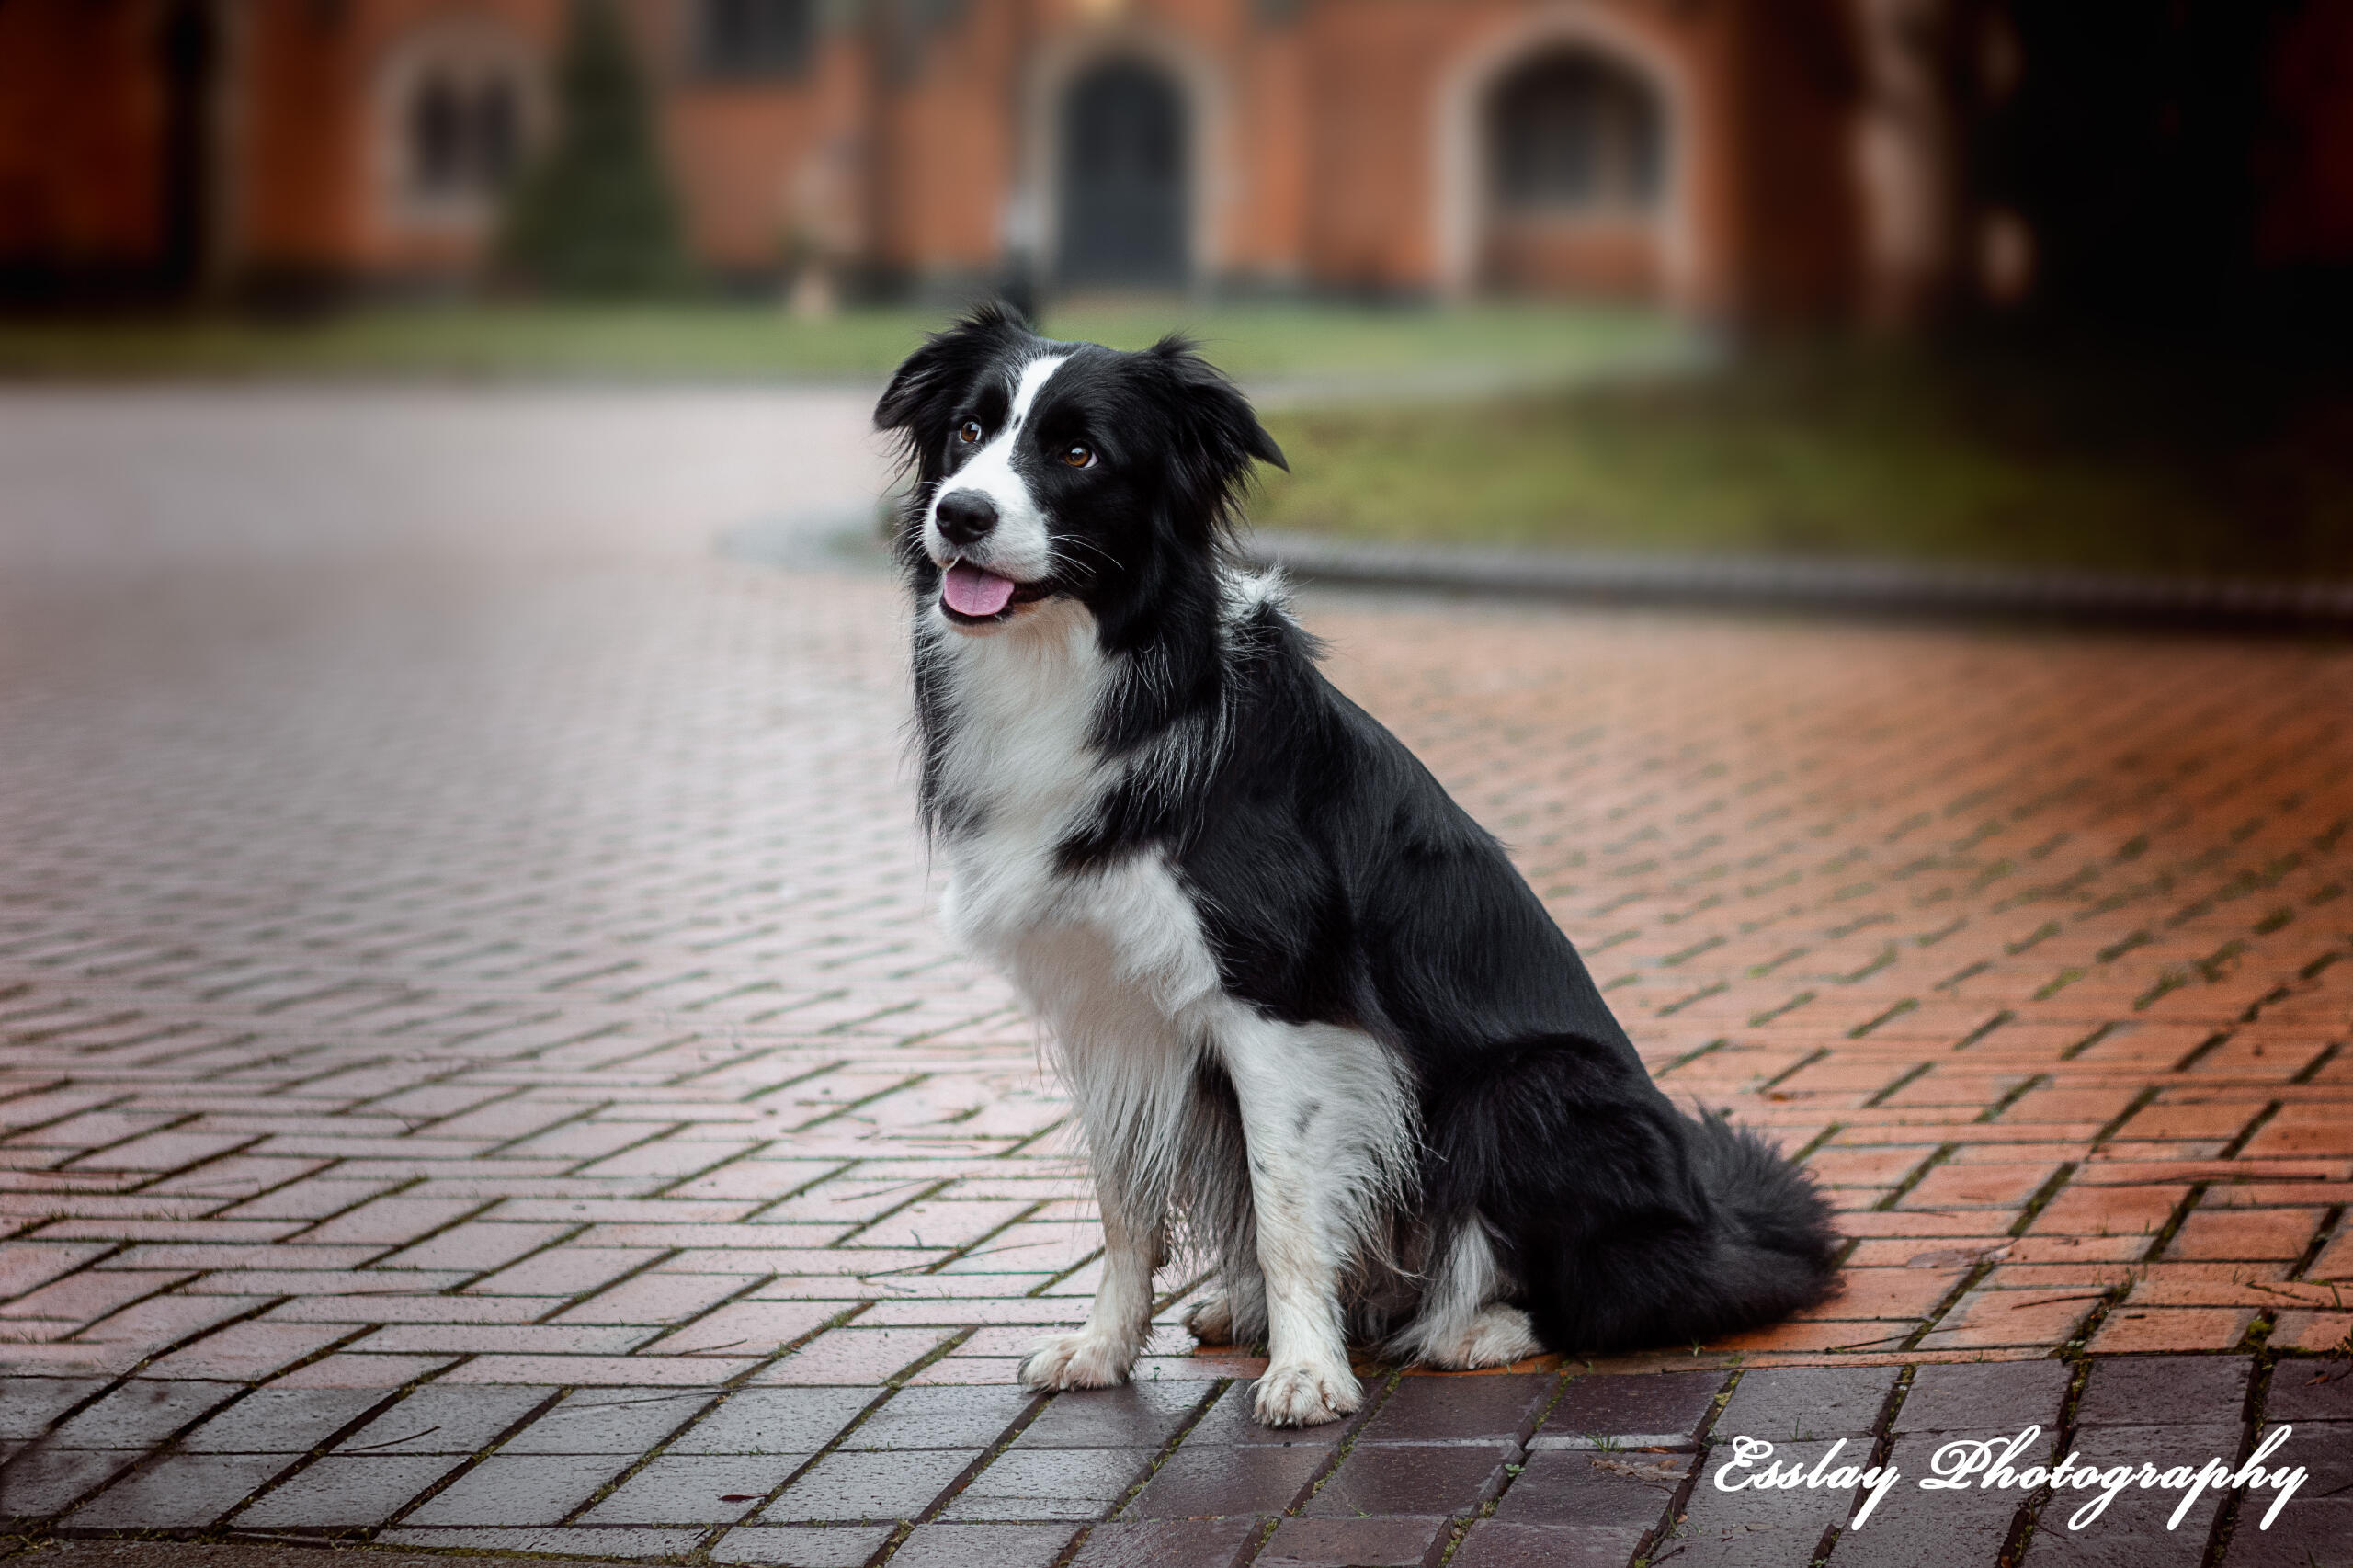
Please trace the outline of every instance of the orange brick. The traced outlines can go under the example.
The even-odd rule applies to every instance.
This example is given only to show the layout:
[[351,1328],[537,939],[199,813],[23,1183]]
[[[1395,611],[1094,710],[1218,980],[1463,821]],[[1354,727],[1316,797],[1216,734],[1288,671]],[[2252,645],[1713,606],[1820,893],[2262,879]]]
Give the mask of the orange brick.
[[1973,1163],[1965,1165],[1946,1164],[1929,1172],[1904,1199],[1900,1207],[1910,1209],[1943,1209],[1973,1208],[2016,1210],[2044,1186],[2057,1166],[2055,1162],[2026,1164]]
[[2290,1265],[2280,1261],[2188,1262],[2161,1260],[2131,1266],[2136,1276],[2149,1281],[2177,1281],[2186,1285],[2219,1281],[2226,1284],[2279,1282],[2286,1279]]
[[1919,1326],[1916,1319],[1885,1321],[1794,1321],[1722,1338],[1703,1347],[1711,1350],[1749,1352],[1824,1351],[1835,1350],[1891,1351],[1899,1347]]
[[2299,1257],[2306,1249],[2323,1215],[2313,1210],[2215,1210],[2203,1208],[2190,1214],[2165,1250],[2166,1258],[2188,1261],[2289,1259]]
[[2204,1139],[2225,1142],[2240,1134],[2262,1109],[2261,1105],[2190,1103],[2166,1103],[2160,1101],[2142,1108],[2128,1119],[2115,1136],[2120,1141],[2151,1140],[2174,1142]]
[[1841,1293],[1802,1315],[1821,1320],[1879,1319],[1919,1316],[1933,1308],[1967,1272],[1967,1268],[1849,1267],[1843,1271]]
[[2227,1349],[2239,1344],[2256,1312],[2252,1308],[2147,1308],[2128,1306],[2111,1312],[2086,1346],[2095,1353],[2160,1351],[2188,1352]]
[[2096,1290],[2015,1291],[1979,1289],[1972,1290],[1919,1343],[1923,1350],[1958,1350],[2015,1346],[2049,1346],[2063,1342],[2106,1294]]
[[1813,1153],[1806,1165],[1818,1181],[1830,1187],[1866,1187],[1878,1191],[1892,1187],[1934,1153],[1933,1146],[1901,1145],[1861,1148],[1825,1147]]
[[2263,1266],[2235,1266],[2228,1276],[2211,1264],[2203,1273],[2155,1273],[2136,1282],[2128,1301],[2134,1307],[2220,1306],[2246,1306],[2261,1310],[2313,1308],[2353,1310],[2353,1291],[2326,1282],[2282,1281],[2263,1278]]
[[2140,1237],[2150,1240],[2166,1224],[2188,1189],[2187,1186],[2104,1187],[2071,1183],[2040,1211],[2030,1228],[2033,1233],[2106,1237]]
[[2083,1158],[2081,1143],[2071,1142],[2039,1142],[2027,1137],[2015,1140],[1968,1142],[1956,1149],[1947,1163],[1956,1165],[2041,1162],[2057,1163]]
[[2353,1106],[2304,1104],[2288,1106],[2253,1134],[2242,1152],[2250,1156],[2313,1156],[2353,1157]]
[[1982,1282],[1989,1289],[2049,1293],[2071,1290],[2099,1290],[2131,1283],[2143,1275],[2148,1265],[2086,1260],[2068,1263],[2001,1263]]
[[2047,1122],[2105,1122],[2122,1113],[2140,1094],[2138,1085],[2119,1084],[2100,1086],[2048,1086],[2032,1089],[2003,1112],[2001,1120],[2013,1125]]
[[1895,1236],[1858,1241],[1847,1259],[1848,1268],[1967,1267],[1984,1260],[1984,1255],[2012,1245],[2006,1235],[1977,1235],[1927,1239]]
[[2032,1233],[2018,1238],[2009,1250],[2008,1262],[2023,1264],[2040,1263],[2068,1265],[2105,1262],[2123,1263],[2136,1261],[2144,1255],[2148,1244],[2147,1237],[2137,1235],[2093,1236]]
[[2311,1278],[2320,1279],[2353,1279],[2353,1226],[2342,1226],[2324,1245],[2306,1273]]
[[2344,1167],[2334,1162],[2323,1163],[2322,1171],[2329,1179],[2316,1180],[2290,1179],[2301,1175],[2313,1174],[2313,1162],[2252,1162],[2240,1160],[2228,1163],[2233,1178],[2211,1187],[2201,1200],[2202,1209],[2239,1209],[2311,1207],[2323,1209],[2353,1200],[2353,1182],[2347,1181]]
[[2280,1312],[2267,1345],[2276,1350],[2344,1354],[2353,1347],[2353,1312],[2325,1312],[2293,1309]]
[[1844,1234],[1859,1238],[1895,1236],[1924,1238],[1955,1238],[1942,1244],[1961,1244],[1959,1238],[1972,1238],[1983,1233],[1989,1218],[1998,1218],[1984,1211],[1963,1211],[1949,1212],[1900,1209],[1893,1210],[1841,1213],[1836,1223]]

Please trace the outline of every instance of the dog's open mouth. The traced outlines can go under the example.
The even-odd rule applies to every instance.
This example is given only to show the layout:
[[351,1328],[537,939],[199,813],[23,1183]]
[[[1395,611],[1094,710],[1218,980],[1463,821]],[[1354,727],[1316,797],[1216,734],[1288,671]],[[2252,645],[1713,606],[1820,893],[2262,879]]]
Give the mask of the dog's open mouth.
[[982,623],[1006,617],[1015,606],[1046,597],[1051,590],[1044,583],[1023,584],[961,561],[951,563],[942,574],[941,605],[950,619],[967,623]]

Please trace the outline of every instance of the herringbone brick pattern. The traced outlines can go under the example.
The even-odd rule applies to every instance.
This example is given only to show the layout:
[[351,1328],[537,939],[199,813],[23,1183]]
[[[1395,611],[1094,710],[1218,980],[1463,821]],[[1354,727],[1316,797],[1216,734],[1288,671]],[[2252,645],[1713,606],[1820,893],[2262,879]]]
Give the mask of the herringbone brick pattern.
[[[2106,1366],[2162,1369],[2134,1395],[2151,1431],[2234,1457],[2265,1415],[2353,1423],[2327,1362],[2285,1358],[2347,1346],[2353,1183],[2351,656],[2338,647],[1879,628],[1309,597],[1339,683],[1394,726],[1518,855],[1670,1089],[1771,1129],[1835,1190],[1853,1247],[1845,1294],[1805,1320],[1729,1345],[1474,1378],[1404,1378],[1346,1430],[1270,1435],[1243,1418],[1250,1358],[1194,1349],[1169,1310],[1134,1392],[1029,1400],[1011,1385],[1018,1350],[1084,1312],[1097,1234],[1028,1021],[937,932],[904,773],[900,621],[888,584],[637,551],[477,550],[446,530],[400,560],[213,560],[188,545],[168,581],[122,563],[15,562],[0,601],[0,1513],[45,1529],[346,1534],[401,1545],[812,1563],[1458,1563],[1812,1561],[2057,1562],[2084,1541],[2011,1497],[1961,1514],[1901,1506],[1841,1539],[1846,1500],[1717,1494],[1691,1477],[1787,1403],[1882,1454],[1967,1423],[1911,1415],[1954,1361],[1994,1361],[1966,1420],[2097,1436]],[[2229,1500],[2140,1555],[2188,1563],[2353,1538],[2341,1499],[2291,1503],[2281,1530],[2252,1532]]]

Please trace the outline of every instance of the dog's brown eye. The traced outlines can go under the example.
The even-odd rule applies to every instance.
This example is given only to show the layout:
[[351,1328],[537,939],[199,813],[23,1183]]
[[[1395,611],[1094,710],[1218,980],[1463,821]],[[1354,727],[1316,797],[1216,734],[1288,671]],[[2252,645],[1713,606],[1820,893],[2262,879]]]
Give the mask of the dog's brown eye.
[[1092,449],[1083,444],[1074,444],[1063,450],[1062,459],[1068,466],[1081,469],[1092,466],[1096,460],[1096,455]]
[[958,435],[960,441],[968,444],[978,442],[983,434],[983,428],[977,420],[967,420],[959,428]]

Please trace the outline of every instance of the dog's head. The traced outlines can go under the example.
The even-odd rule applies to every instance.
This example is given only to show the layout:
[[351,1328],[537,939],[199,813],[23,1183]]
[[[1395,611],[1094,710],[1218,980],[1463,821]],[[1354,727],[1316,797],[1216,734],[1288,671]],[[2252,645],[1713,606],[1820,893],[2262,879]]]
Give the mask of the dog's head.
[[1180,606],[1214,607],[1216,562],[1253,459],[1284,466],[1284,459],[1239,392],[1177,336],[1136,353],[1041,338],[1005,307],[986,306],[931,339],[899,369],[875,411],[877,426],[901,435],[916,482],[899,550],[919,603],[961,632],[988,633],[1055,597],[1084,604],[1114,642]]

